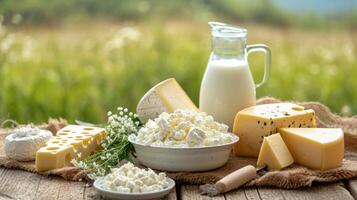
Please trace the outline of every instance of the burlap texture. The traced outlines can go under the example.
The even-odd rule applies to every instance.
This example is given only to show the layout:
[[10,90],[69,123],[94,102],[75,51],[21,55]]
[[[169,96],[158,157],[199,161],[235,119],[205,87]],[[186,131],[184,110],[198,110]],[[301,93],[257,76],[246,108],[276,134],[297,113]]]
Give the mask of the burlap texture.
[[[308,109],[313,109],[316,113],[317,123],[318,127],[337,127],[342,128],[345,134],[345,157],[341,167],[334,169],[325,171],[313,170],[297,165],[293,165],[283,170],[268,172],[260,174],[256,179],[246,184],[249,186],[271,186],[289,189],[310,186],[314,183],[323,182],[332,182],[345,179],[349,179],[357,177],[357,118],[343,118],[334,114],[325,106],[319,103],[313,102],[294,102]],[[191,173],[168,173],[169,176],[179,182],[187,184],[202,184],[215,182],[229,173],[246,165],[251,164],[255,165],[256,159],[252,158],[236,157],[232,156],[229,160],[227,164],[222,167],[212,171]],[[8,168],[12,168],[35,172],[34,167],[34,162],[20,162],[6,158],[3,149],[3,142],[5,137],[9,131],[3,130],[0,134],[0,165]],[[60,169],[52,170],[40,174],[47,175],[54,175],[63,177],[64,179],[73,181],[88,180],[84,171],[76,167],[67,167]],[[54,133],[67,123],[62,120],[50,120],[48,124],[41,127],[51,130]],[[276,103],[281,101],[273,98],[265,97],[257,101],[257,104]]]

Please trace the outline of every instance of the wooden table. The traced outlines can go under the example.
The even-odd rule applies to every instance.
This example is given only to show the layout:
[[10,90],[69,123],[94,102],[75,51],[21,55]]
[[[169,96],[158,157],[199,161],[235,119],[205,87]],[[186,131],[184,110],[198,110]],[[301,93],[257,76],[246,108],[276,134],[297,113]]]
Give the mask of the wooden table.
[[[57,177],[47,177],[19,170],[0,168],[0,200],[12,199],[55,200],[59,199],[63,200],[72,199],[76,200],[87,199],[101,199],[96,193],[93,187],[85,182],[69,182]],[[179,185],[164,199],[173,200],[181,199],[184,200],[189,200],[193,199],[198,200],[204,199],[227,200],[245,199],[250,200],[259,200],[264,199],[268,200],[273,199],[278,200],[285,200],[290,199],[297,200],[301,199],[306,200],[314,200],[318,199],[325,200],[335,200],[339,199],[344,200],[348,200],[357,199],[357,179],[349,181],[339,182],[330,184],[316,185],[310,188],[306,188],[297,190],[286,190],[274,188],[260,188],[252,187],[240,189],[214,198],[205,197],[200,195],[198,191],[198,186],[194,185]]]

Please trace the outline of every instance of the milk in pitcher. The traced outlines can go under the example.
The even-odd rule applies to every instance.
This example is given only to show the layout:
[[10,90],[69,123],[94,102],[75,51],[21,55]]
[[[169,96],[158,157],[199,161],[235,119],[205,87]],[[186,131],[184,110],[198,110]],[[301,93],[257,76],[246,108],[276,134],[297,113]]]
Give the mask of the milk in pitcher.
[[[241,28],[229,26],[225,24],[214,22],[210,22],[212,29],[212,52],[201,84],[200,95],[200,100],[199,104],[200,110],[206,112],[214,117],[218,121],[224,123],[232,129],[235,116],[242,109],[255,105],[256,97],[256,93],[255,89],[266,82],[268,78],[270,69],[270,51],[268,47],[264,45],[256,45],[246,46],[246,40],[247,30]],[[265,72],[263,80],[260,84],[255,85],[247,60],[247,55],[253,51],[263,51],[266,55],[266,59]]]

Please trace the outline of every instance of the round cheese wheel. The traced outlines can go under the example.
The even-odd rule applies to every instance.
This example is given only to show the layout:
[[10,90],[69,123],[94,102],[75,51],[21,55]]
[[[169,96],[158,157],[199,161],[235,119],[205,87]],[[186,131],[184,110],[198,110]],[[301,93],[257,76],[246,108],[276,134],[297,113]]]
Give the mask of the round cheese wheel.
[[49,131],[40,129],[36,127],[27,126],[25,127],[17,128],[9,135],[5,139],[5,144],[4,149],[7,157],[20,161],[31,161],[35,160],[37,150],[46,145],[46,142],[54,135]]

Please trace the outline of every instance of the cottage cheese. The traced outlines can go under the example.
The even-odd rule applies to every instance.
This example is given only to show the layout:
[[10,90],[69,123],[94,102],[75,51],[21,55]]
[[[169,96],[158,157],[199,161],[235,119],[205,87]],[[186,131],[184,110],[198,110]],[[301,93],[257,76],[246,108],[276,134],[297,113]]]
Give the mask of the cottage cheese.
[[179,109],[174,112],[169,114],[169,113],[164,112],[157,118],[153,120],[149,120],[139,131],[135,137],[135,141],[141,144],[152,146],[183,147],[215,146],[232,142],[236,139],[234,135],[228,133],[228,126],[214,121],[213,117],[203,112],[198,113],[190,110],[181,110]]
[[109,174],[105,176],[102,186],[105,189],[117,192],[130,193],[138,193],[159,191],[164,189],[168,187],[169,185],[166,174],[162,172],[157,174],[152,170],[150,168],[146,170],[136,167],[131,163],[129,162],[118,168],[113,168]]

